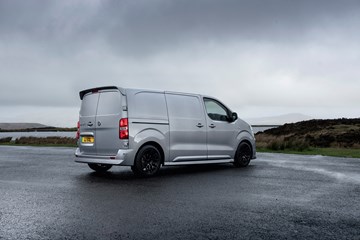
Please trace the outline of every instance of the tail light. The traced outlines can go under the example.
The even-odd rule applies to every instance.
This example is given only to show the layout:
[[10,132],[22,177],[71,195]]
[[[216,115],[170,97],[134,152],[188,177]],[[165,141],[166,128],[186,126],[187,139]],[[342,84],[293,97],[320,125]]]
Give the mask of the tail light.
[[129,118],[122,118],[121,120],[120,118],[119,127],[119,138],[122,139],[128,139],[129,137],[128,119]]
[[78,121],[77,124],[77,128],[76,139],[79,139],[80,137],[80,121]]

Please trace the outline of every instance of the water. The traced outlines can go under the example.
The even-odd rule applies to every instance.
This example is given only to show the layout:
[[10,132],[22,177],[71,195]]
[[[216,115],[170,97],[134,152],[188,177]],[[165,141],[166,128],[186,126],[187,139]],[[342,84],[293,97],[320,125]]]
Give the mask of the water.
[[251,127],[253,128],[253,132],[256,134],[258,132],[264,131],[269,129],[277,127],[278,126],[261,126],[257,127]]
[[10,137],[14,138],[27,137],[66,137],[75,138],[76,136],[76,132],[0,132],[0,139],[3,138]]

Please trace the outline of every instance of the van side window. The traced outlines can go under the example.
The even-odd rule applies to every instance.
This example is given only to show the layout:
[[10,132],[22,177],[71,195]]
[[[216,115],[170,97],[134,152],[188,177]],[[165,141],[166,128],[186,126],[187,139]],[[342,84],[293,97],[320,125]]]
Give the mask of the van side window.
[[210,118],[211,119],[217,121],[228,121],[228,118],[227,109],[217,101],[212,99],[206,98],[204,98],[204,101],[207,113]]

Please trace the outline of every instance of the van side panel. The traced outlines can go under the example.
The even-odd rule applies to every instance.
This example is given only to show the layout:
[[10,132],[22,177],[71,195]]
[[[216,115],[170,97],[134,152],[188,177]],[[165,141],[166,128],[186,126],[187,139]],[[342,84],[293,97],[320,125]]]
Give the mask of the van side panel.
[[207,138],[208,154],[208,158],[211,159],[227,158],[232,159],[234,158],[237,146],[236,136],[239,130],[238,126],[237,126],[236,122],[232,123],[221,121],[215,121],[211,119],[207,116],[206,121],[207,119],[207,127],[208,133]]
[[135,154],[139,150],[141,146],[150,142],[154,142],[161,146],[163,152],[166,160],[168,158],[169,150],[168,148],[169,144],[169,127],[168,114],[164,92],[156,92],[136,90],[130,90],[128,88],[126,92],[127,96],[128,107],[129,127],[129,148],[134,150]]
[[170,128],[170,157],[169,161],[179,162],[183,161],[206,160],[207,158],[207,135],[204,111],[201,104],[201,100],[199,96],[166,93],[166,99],[168,108]]
[[159,120],[168,122],[168,116],[165,99],[164,93],[160,92],[136,91],[131,91],[127,91],[128,105],[128,110],[129,118],[134,119],[154,120],[155,122]]

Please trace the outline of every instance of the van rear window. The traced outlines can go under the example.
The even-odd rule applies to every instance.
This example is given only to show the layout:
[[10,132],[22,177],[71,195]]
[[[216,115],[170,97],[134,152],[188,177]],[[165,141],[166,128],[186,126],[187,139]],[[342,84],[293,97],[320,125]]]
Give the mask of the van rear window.
[[95,94],[89,94],[85,95],[82,101],[81,106],[80,112],[80,116],[95,116],[98,102],[99,94],[97,93],[93,93]]
[[119,114],[122,108],[121,107],[121,96],[119,92],[117,91],[112,91],[110,92],[101,92],[98,105],[97,115],[104,115]]

